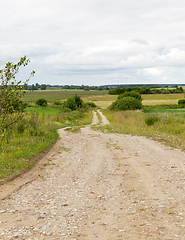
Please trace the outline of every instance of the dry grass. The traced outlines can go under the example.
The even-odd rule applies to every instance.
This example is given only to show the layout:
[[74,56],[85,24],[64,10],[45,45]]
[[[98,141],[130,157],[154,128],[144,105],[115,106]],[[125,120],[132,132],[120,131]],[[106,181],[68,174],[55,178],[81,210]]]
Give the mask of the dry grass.
[[[184,94],[150,94],[148,95],[142,95],[142,99],[143,99],[142,103],[144,106],[147,105],[168,105],[177,104],[179,99],[183,99],[184,98]],[[83,97],[83,99],[85,102],[90,101],[94,102],[98,107],[108,107],[116,100],[118,96],[117,95],[113,95],[105,94],[106,95],[98,96],[93,96]]]
[[148,116],[142,112],[130,111],[113,111],[106,109],[103,112],[109,120],[111,124],[104,127],[102,129],[106,129],[111,132],[114,132],[126,134],[141,135],[145,136],[150,137],[155,140],[161,141],[173,147],[178,147],[185,151],[185,119],[183,115],[178,115],[171,113],[161,113],[156,115],[160,118],[160,121],[151,126],[147,126],[144,119]]

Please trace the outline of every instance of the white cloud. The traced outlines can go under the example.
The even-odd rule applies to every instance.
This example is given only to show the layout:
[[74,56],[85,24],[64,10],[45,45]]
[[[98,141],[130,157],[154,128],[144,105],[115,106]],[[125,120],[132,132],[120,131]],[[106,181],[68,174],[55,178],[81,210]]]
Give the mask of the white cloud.
[[11,0],[1,0],[0,29],[1,33],[0,44],[0,65],[2,68],[7,61],[17,61],[22,56],[27,55],[32,61],[30,68],[34,67],[37,72],[32,82],[43,82],[77,84],[106,84],[105,82],[141,83],[149,81],[154,83],[158,81],[171,81],[184,82],[185,48],[185,35],[182,35],[182,31],[185,27],[185,18],[184,14],[185,6],[185,2],[181,0],[174,1],[170,0],[139,0],[133,3],[125,0],[121,1],[117,0],[91,0],[87,1],[83,0],[53,0],[52,2],[48,0],[19,0],[15,1]]
[[164,71],[161,69],[154,67],[152,68],[146,68],[139,70],[138,69],[138,74],[142,74],[146,76],[152,76],[157,77],[163,75]]

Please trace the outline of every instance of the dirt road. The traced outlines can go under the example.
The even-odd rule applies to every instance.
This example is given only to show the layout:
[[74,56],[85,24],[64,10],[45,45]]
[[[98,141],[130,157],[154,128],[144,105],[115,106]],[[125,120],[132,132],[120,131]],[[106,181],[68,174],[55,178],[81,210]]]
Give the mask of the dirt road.
[[[5,199],[0,201],[0,239],[72,239],[89,240],[154,239],[185,239],[185,154],[179,150],[172,149],[154,141],[142,137],[117,134],[105,134],[101,132],[92,130],[90,125],[77,132],[72,132],[63,129],[59,129],[60,139],[53,148],[28,175],[22,177],[9,184],[0,187],[0,197]],[[98,119],[95,112],[92,124],[98,124]],[[10,192],[18,188],[21,182],[25,184],[21,188],[10,194]],[[102,122],[108,124],[107,119],[103,118]],[[9,197],[5,198],[8,193]]]

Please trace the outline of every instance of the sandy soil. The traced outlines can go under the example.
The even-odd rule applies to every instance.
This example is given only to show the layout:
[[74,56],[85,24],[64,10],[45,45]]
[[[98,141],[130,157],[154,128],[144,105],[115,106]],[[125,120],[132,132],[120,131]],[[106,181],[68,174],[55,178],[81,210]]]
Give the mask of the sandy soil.
[[[0,186],[0,239],[73,239],[91,240],[98,239],[102,240],[141,239],[185,239],[185,153],[168,147],[143,137],[117,134],[105,134],[101,132],[92,130],[90,125],[77,132],[71,132],[66,129],[59,129],[60,139],[49,153],[30,172],[8,184]],[[99,122],[94,111],[93,125]],[[108,123],[103,116],[103,124]]]

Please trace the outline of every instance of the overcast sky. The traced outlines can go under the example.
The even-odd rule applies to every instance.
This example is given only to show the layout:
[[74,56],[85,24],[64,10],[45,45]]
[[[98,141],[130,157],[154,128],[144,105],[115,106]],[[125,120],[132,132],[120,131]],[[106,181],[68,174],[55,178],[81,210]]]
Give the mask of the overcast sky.
[[21,57],[25,55],[32,61],[25,69],[21,69],[21,76],[23,81],[32,69],[36,71],[35,77],[31,79],[29,83],[40,83],[66,85],[92,85],[115,84],[176,83],[185,83],[185,0],[137,0],[133,2],[125,0],[17,0],[1,0],[0,29],[0,68],[3,68],[6,62],[10,61],[16,63]]

